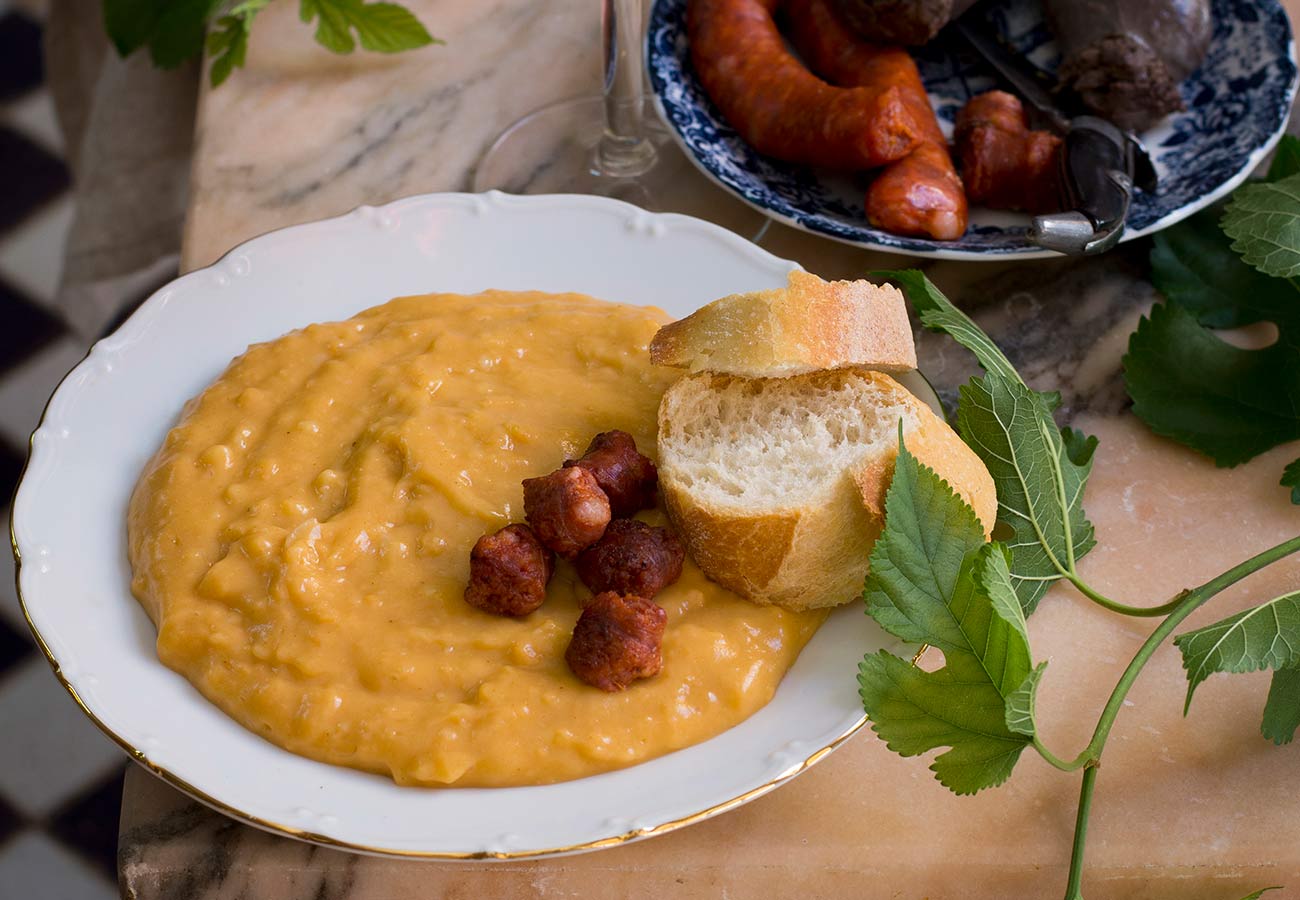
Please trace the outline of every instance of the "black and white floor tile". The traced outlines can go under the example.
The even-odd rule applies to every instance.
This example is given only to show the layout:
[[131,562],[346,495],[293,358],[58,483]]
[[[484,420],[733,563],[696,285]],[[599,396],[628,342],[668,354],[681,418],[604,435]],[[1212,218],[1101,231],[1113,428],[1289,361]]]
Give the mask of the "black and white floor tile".
[[[117,896],[115,858],[124,756],[85,719],[53,677],[30,636],[17,602],[11,555],[0,550],[0,897],[27,900],[109,900]],[[64,243],[72,216],[73,203],[61,139],[49,94],[44,88],[41,49],[43,3],[38,0],[0,0],[0,499],[0,511],[7,522],[8,505],[25,457],[27,439],[57,381],[85,354],[86,343],[66,329],[47,306],[57,290]],[[89,10],[97,15],[99,3],[88,3]]]

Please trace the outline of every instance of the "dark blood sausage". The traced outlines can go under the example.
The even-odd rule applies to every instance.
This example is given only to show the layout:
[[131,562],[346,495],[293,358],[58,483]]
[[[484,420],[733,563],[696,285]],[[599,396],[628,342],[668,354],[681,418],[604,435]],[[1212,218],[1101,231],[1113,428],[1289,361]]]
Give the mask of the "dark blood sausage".
[[1213,30],[1210,0],[1044,0],[1044,12],[1064,57],[1057,73],[1062,87],[1076,94],[1089,109],[1123,128],[1141,131],[1165,115],[1184,108],[1177,85],[1201,64],[1209,47]]
[[836,0],[836,7],[848,24],[865,39],[882,44],[901,44],[909,46],[920,46],[926,44],[950,21],[959,16],[973,4],[973,0]]
[[577,466],[590,471],[609,499],[612,516],[616,518],[627,517],[646,507],[653,505],[657,486],[657,471],[652,461],[638,452],[634,439],[626,431],[612,430],[596,435],[581,458],[564,462],[565,467]]
[[575,561],[577,571],[583,583],[595,593],[610,591],[651,598],[680,577],[685,556],[685,550],[680,540],[666,528],[652,526],[635,519],[617,519],[612,521],[601,539],[581,553]]
[[523,480],[525,518],[543,544],[564,558],[571,559],[602,536],[611,518],[610,503],[593,475],[583,467],[560,468],[545,476]]
[[967,192],[971,201],[994,209],[1011,209],[1039,213],[1061,209],[1060,172],[1061,138],[1048,132],[1030,130],[1022,104],[1016,96],[1000,91],[992,91],[971,98],[959,113],[955,128],[956,144]]
[[845,23],[830,0],[782,0],[781,7],[793,45],[816,73],[836,84],[896,90],[915,124],[918,144],[908,155],[886,166],[874,179],[865,196],[867,219],[875,226],[895,234],[926,236],[940,240],[958,239],[966,229],[968,212],[966,195],[947,149],[946,139],[936,119],[914,60],[905,49],[866,42]]
[[512,524],[494,533],[480,537],[472,549],[470,559],[470,580],[464,594],[466,602],[481,610],[499,615],[524,616],[539,608],[545,600],[547,584],[554,571],[554,554],[542,544],[527,525]]
[[899,89],[891,84],[868,87],[835,87],[816,77],[789,51],[772,17],[777,0],[689,0],[687,14],[689,44],[693,65],[704,88],[729,124],[757,151],[785,161],[850,170],[871,169],[903,158],[917,143],[916,125]]
[[606,692],[622,691],[635,680],[656,675],[662,667],[661,645],[667,618],[666,612],[653,602],[638,596],[622,596],[613,592],[604,592],[595,596],[580,615],[565,655],[569,667],[579,679]]

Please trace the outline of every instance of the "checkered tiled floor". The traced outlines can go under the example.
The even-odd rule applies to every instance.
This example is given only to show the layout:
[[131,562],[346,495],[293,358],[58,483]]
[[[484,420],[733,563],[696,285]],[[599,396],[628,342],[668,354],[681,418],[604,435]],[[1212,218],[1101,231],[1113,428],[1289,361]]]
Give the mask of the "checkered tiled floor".
[[[118,895],[114,862],[124,756],[81,715],[61,688],[32,642],[15,598],[11,556],[0,550],[0,897],[27,900],[110,900]],[[86,346],[36,302],[50,299],[58,286],[64,240],[73,215],[68,173],[62,161],[61,138],[43,78],[40,47],[43,4],[37,0],[0,0],[0,499],[4,520],[25,452],[26,440],[56,382],[84,354]]]

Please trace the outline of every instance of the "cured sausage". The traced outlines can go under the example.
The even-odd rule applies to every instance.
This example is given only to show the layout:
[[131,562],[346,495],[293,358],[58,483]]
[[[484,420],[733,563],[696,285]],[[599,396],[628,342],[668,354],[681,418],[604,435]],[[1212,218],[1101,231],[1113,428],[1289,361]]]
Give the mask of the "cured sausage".
[[658,674],[662,667],[661,646],[667,618],[666,612],[651,601],[638,596],[622,596],[614,592],[604,592],[593,598],[580,615],[565,655],[569,667],[579,679],[606,692],[616,692],[627,688],[633,681]]
[[995,209],[1010,209],[1041,213],[1061,209],[1060,171],[1061,138],[1049,132],[1030,130],[1024,109],[1018,97],[1002,91],[991,91],[970,99],[958,115],[955,128],[957,150],[970,201]]
[[590,471],[609,499],[612,517],[618,518],[627,517],[646,507],[653,505],[657,486],[657,470],[650,459],[638,452],[634,438],[625,431],[611,430],[596,435],[581,458],[564,462],[565,467],[577,466]]
[[973,4],[973,0],[835,0],[837,9],[848,24],[866,39],[876,43],[921,46],[927,43],[950,21],[961,15]]
[[532,530],[525,524],[512,524],[495,533],[480,537],[472,549],[470,559],[470,579],[464,594],[466,602],[481,610],[499,615],[525,616],[539,608],[546,598],[546,586],[554,571],[554,554],[540,542]]
[[829,0],[782,0],[781,8],[794,46],[815,72],[837,85],[886,87],[898,93],[915,125],[918,144],[909,154],[884,168],[868,188],[865,200],[867,218],[873,225],[895,234],[926,236],[940,240],[953,240],[964,234],[968,220],[967,197],[947,149],[946,139],[936,119],[914,60],[905,49],[866,42],[848,26]]
[[593,475],[584,468],[570,467],[556,470],[548,475],[523,480],[525,518],[543,545],[567,559],[571,559],[602,536],[611,518],[610,502]]
[[652,526],[635,519],[618,519],[611,522],[602,538],[579,555],[575,562],[579,576],[585,585],[595,593],[611,591],[651,598],[680,577],[685,556],[685,550],[680,540],[666,528]]
[[852,170],[872,169],[905,157],[917,144],[917,126],[900,89],[892,83],[857,87],[834,87],[812,74],[787,48],[772,16],[778,0],[690,0],[687,12],[688,34],[693,65],[706,91],[731,126],[757,151],[785,161]]

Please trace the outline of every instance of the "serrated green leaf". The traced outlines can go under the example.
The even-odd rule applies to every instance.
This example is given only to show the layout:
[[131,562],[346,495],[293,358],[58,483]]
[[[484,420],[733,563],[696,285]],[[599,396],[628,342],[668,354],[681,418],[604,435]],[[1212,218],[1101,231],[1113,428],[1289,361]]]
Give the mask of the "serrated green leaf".
[[163,68],[173,68],[203,52],[207,20],[216,12],[221,0],[105,0],[103,10],[106,30],[119,55],[126,56],[146,45],[154,63]]
[[1285,667],[1277,670],[1273,673],[1269,691],[1265,705],[1261,730],[1264,737],[1279,745],[1291,742],[1300,723],[1300,667]]
[[965,640],[948,615],[935,617],[936,610],[946,610],[965,556],[985,543],[984,530],[973,510],[931,469],[923,465],[907,449],[900,438],[899,452],[885,503],[885,529],[872,547],[865,593],[868,613],[889,633],[912,643],[930,643],[942,649],[960,645]]
[[251,25],[257,14],[269,4],[272,0],[246,0],[230,9],[229,13],[218,20],[214,29],[209,32],[207,40],[207,51],[212,60],[210,72],[210,83],[215,88],[224,82],[235,68],[244,67]]
[[998,522],[1013,530],[1011,575],[1025,615],[1031,614],[1044,593],[1072,564],[1094,547],[1093,529],[1083,512],[1082,497],[1097,440],[1070,429],[1059,431],[1051,415],[1061,400],[1056,392],[1037,392],[1027,386],[999,348],[967,315],[957,308],[918,270],[875,272],[900,284],[925,327],[945,332],[974,353],[987,375],[961,389],[958,422],[960,434],[993,474],[999,503]]
[[1004,549],[994,543],[978,548],[965,556],[947,604],[928,607],[934,646],[943,641],[944,666],[931,673],[883,650],[865,657],[859,668],[860,694],[873,729],[895,753],[910,757],[943,747],[950,748],[937,756],[930,767],[940,782],[958,794],[969,794],[1005,782],[1030,738],[1008,728],[1007,697],[1022,687],[1031,670],[1029,647],[1017,600],[1010,584]]
[[1300,139],[1292,135],[1284,135],[1279,142],[1266,177],[1266,181],[1278,181],[1296,174],[1300,174]]
[[1036,692],[1047,663],[1042,661],[1033,669],[1018,688],[1007,696],[1005,716],[1007,728],[1011,731],[1032,739],[1036,733]]
[[1283,442],[1300,439],[1300,354],[1291,342],[1300,338],[1300,327],[1279,323],[1281,338],[1270,347],[1252,351],[1229,345],[1201,325],[1190,312],[1172,303],[1155,306],[1130,337],[1128,351],[1123,361],[1125,383],[1136,413],[1155,433],[1169,437],[1211,457],[1218,466],[1235,466]]
[[1090,472],[1095,441],[1072,431],[1067,439],[1044,414],[1039,396],[1023,384],[989,373],[982,379],[975,379],[961,388],[957,429],[984,462],[995,481],[999,503],[999,521],[1009,527],[1015,537],[1007,544],[1012,554],[1011,579],[1026,615],[1031,614],[1047,588],[1069,568],[1071,557],[1077,561],[1095,546],[1094,531],[1083,510],[1082,495]]
[[[1168,300],[1140,322],[1124,359],[1125,379],[1136,413],[1152,430],[1212,457],[1221,466],[1237,465],[1272,447],[1300,436],[1300,295],[1291,280],[1270,277],[1247,264],[1235,253],[1230,239],[1218,226],[1218,214],[1208,209],[1156,235],[1151,257],[1152,281]],[[1209,328],[1235,327],[1265,321],[1278,326],[1279,342],[1259,350],[1244,350],[1220,341]],[[1300,172],[1300,142],[1291,137],[1280,149],[1269,177]],[[1293,502],[1300,503],[1300,492],[1293,492]]]
[[125,57],[146,44],[157,26],[158,20],[168,7],[168,0],[103,0],[103,16],[106,32],[119,54]]
[[1276,315],[1296,310],[1300,294],[1286,281],[1269,277],[1243,262],[1231,247],[1231,241],[1219,226],[1219,212],[1207,209],[1154,236],[1150,258],[1152,283],[1169,300],[1193,313],[1201,324],[1215,328],[1235,327],[1271,319]]
[[[908,300],[917,313],[922,325],[930,330],[944,332],[973,353],[986,372],[996,373],[1008,380],[1022,381],[1018,373],[994,341],[965,314],[952,304],[921,270],[909,269],[905,270],[881,270],[871,273],[873,277],[890,279],[901,285]],[[1054,394],[1056,402],[1051,404],[1052,410],[1059,402],[1059,394]]]
[[1300,506],[1300,458],[1288,464],[1285,468],[1280,483],[1282,486],[1290,488],[1290,498],[1292,503]]
[[1233,240],[1232,247],[1246,263],[1273,277],[1289,278],[1300,274],[1300,175],[1292,175],[1278,181],[1248,184],[1235,191],[1223,217],[1222,228]]
[[1189,707],[1196,687],[1212,674],[1250,672],[1265,669],[1278,669],[1300,665],[1300,591],[1284,595],[1210,625],[1178,636],[1173,641],[1181,652],[1188,680],[1185,714]]
[[1081,467],[1090,465],[1099,442],[1097,438],[1067,426],[1061,429],[1061,435],[1066,455],[1070,462],[1077,466]]
[[301,0],[299,13],[303,22],[317,21],[315,38],[318,43],[335,53],[344,54],[351,53],[359,40],[362,47],[368,50],[387,53],[393,53],[441,42],[433,38],[415,16],[407,9],[397,4],[382,2],[367,3],[362,0]]

